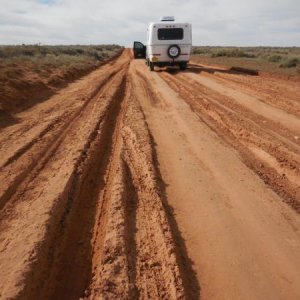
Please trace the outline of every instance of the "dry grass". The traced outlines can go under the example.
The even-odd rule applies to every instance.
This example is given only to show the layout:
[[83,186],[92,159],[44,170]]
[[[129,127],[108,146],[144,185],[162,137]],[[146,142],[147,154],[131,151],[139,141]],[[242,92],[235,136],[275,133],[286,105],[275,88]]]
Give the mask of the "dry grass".
[[62,71],[62,73],[78,69],[78,70],[89,69],[98,65],[103,61],[116,54],[122,47],[115,45],[83,46],[50,46],[28,45],[24,45],[22,46],[0,46],[0,82],[10,78],[20,78],[29,70],[39,76],[46,77],[50,75],[54,72]]
[[204,46],[202,47],[193,47],[193,55],[192,59],[200,63],[207,64],[218,65],[233,68],[240,67],[258,71],[259,73],[263,72],[275,74],[282,76],[300,79],[300,47],[214,47]]
[[100,65],[106,60],[119,53],[123,48],[117,45],[98,45],[84,46],[80,45],[68,46],[50,46],[28,45],[20,46],[0,46],[0,110],[9,113],[14,113],[25,109],[44,99],[69,82],[78,78],[86,74]]

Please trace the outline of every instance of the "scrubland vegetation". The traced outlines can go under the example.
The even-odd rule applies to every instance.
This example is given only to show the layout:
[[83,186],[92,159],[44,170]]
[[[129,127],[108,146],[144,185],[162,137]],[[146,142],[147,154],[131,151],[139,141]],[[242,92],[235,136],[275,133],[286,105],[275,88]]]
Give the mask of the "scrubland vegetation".
[[0,112],[17,112],[34,104],[35,102],[47,97],[55,92],[58,88],[63,86],[70,81],[78,78],[86,74],[100,65],[108,59],[120,53],[122,47],[115,45],[96,45],[84,46],[80,45],[68,46],[19,45],[21,46],[0,46]]
[[193,47],[193,59],[201,63],[221,65],[228,67],[242,67],[252,69],[261,72],[273,73],[295,77],[300,77],[300,47],[216,47],[205,46],[201,47]]

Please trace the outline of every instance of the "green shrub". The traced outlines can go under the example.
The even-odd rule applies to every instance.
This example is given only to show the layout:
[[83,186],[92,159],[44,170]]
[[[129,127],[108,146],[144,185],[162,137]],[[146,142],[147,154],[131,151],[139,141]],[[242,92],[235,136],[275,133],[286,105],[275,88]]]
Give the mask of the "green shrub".
[[218,50],[212,53],[211,56],[212,57],[217,57],[228,56],[227,53],[227,51],[222,49],[223,50]]
[[32,49],[24,49],[23,51],[22,49],[22,54],[26,56],[31,56],[31,57],[35,56],[35,51]]
[[80,49],[76,49],[76,51],[78,55],[82,55],[84,52],[84,50],[79,48]]
[[298,65],[299,61],[300,60],[296,58],[293,58],[289,59],[289,60],[285,62],[280,65],[281,68],[289,68],[296,67]]
[[277,63],[278,62],[282,59],[282,56],[278,55],[274,54],[276,55],[272,55],[268,57],[268,61],[271,62]]
[[251,54],[243,51],[239,49],[221,49],[216,51],[211,54],[212,57],[224,57],[222,56],[229,57],[240,57],[253,58],[256,56],[253,54]]
[[97,51],[93,51],[95,52],[92,52],[92,56],[97,60],[102,60],[104,57],[102,53]]
[[64,46],[62,45],[58,46],[38,45],[26,45],[24,44],[19,46],[0,46],[0,58],[6,60],[10,58],[25,57],[29,59],[34,59],[37,57],[46,57],[49,55],[55,56],[57,57],[66,55],[75,59],[82,56],[88,58],[95,56],[93,53],[95,52],[99,52],[99,55],[95,55],[97,60],[103,52],[108,52],[109,56],[113,52],[115,52],[121,49],[121,47],[117,45],[89,45],[91,46],[73,45]]
[[45,56],[53,54],[53,51],[50,51],[52,50],[47,47],[42,47],[44,46],[40,47],[40,53]]
[[197,49],[193,49],[193,54],[204,54],[205,52],[205,51],[199,48],[195,48]]
[[7,55],[6,54],[4,50],[0,49],[0,58],[6,58]]
[[78,55],[77,50],[76,48],[68,48],[70,47],[61,49],[60,53],[72,56],[74,56]]

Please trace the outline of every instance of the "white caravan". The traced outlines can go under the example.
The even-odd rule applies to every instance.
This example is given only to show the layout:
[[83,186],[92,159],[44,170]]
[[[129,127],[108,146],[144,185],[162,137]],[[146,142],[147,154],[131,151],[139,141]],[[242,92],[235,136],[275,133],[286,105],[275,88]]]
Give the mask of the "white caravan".
[[149,66],[151,71],[153,71],[155,66],[163,67],[164,66],[172,66],[177,65],[182,70],[186,69],[190,56],[192,45],[192,28],[190,23],[176,23],[174,17],[163,17],[160,22],[153,22],[149,24],[147,31],[147,41],[146,48],[141,42],[134,42],[134,54],[135,58],[141,57],[145,57],[147,65]]

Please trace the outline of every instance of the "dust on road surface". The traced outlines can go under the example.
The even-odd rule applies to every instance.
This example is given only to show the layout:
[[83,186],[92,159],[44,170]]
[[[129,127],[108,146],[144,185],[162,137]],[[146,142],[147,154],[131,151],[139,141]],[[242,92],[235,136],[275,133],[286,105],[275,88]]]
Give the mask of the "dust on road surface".
[[185,72],[168,71],[150,72],[142,60],[132,60],[130,50],[125,50],[121,56],[67,87],[47,100],[17,115],[18,123],[1,129],[0,136],[1,153],[0,164],[0,299],[266,299],[300,299],[300,217],[300,84],[286,80],[242,74],[195,65]]

